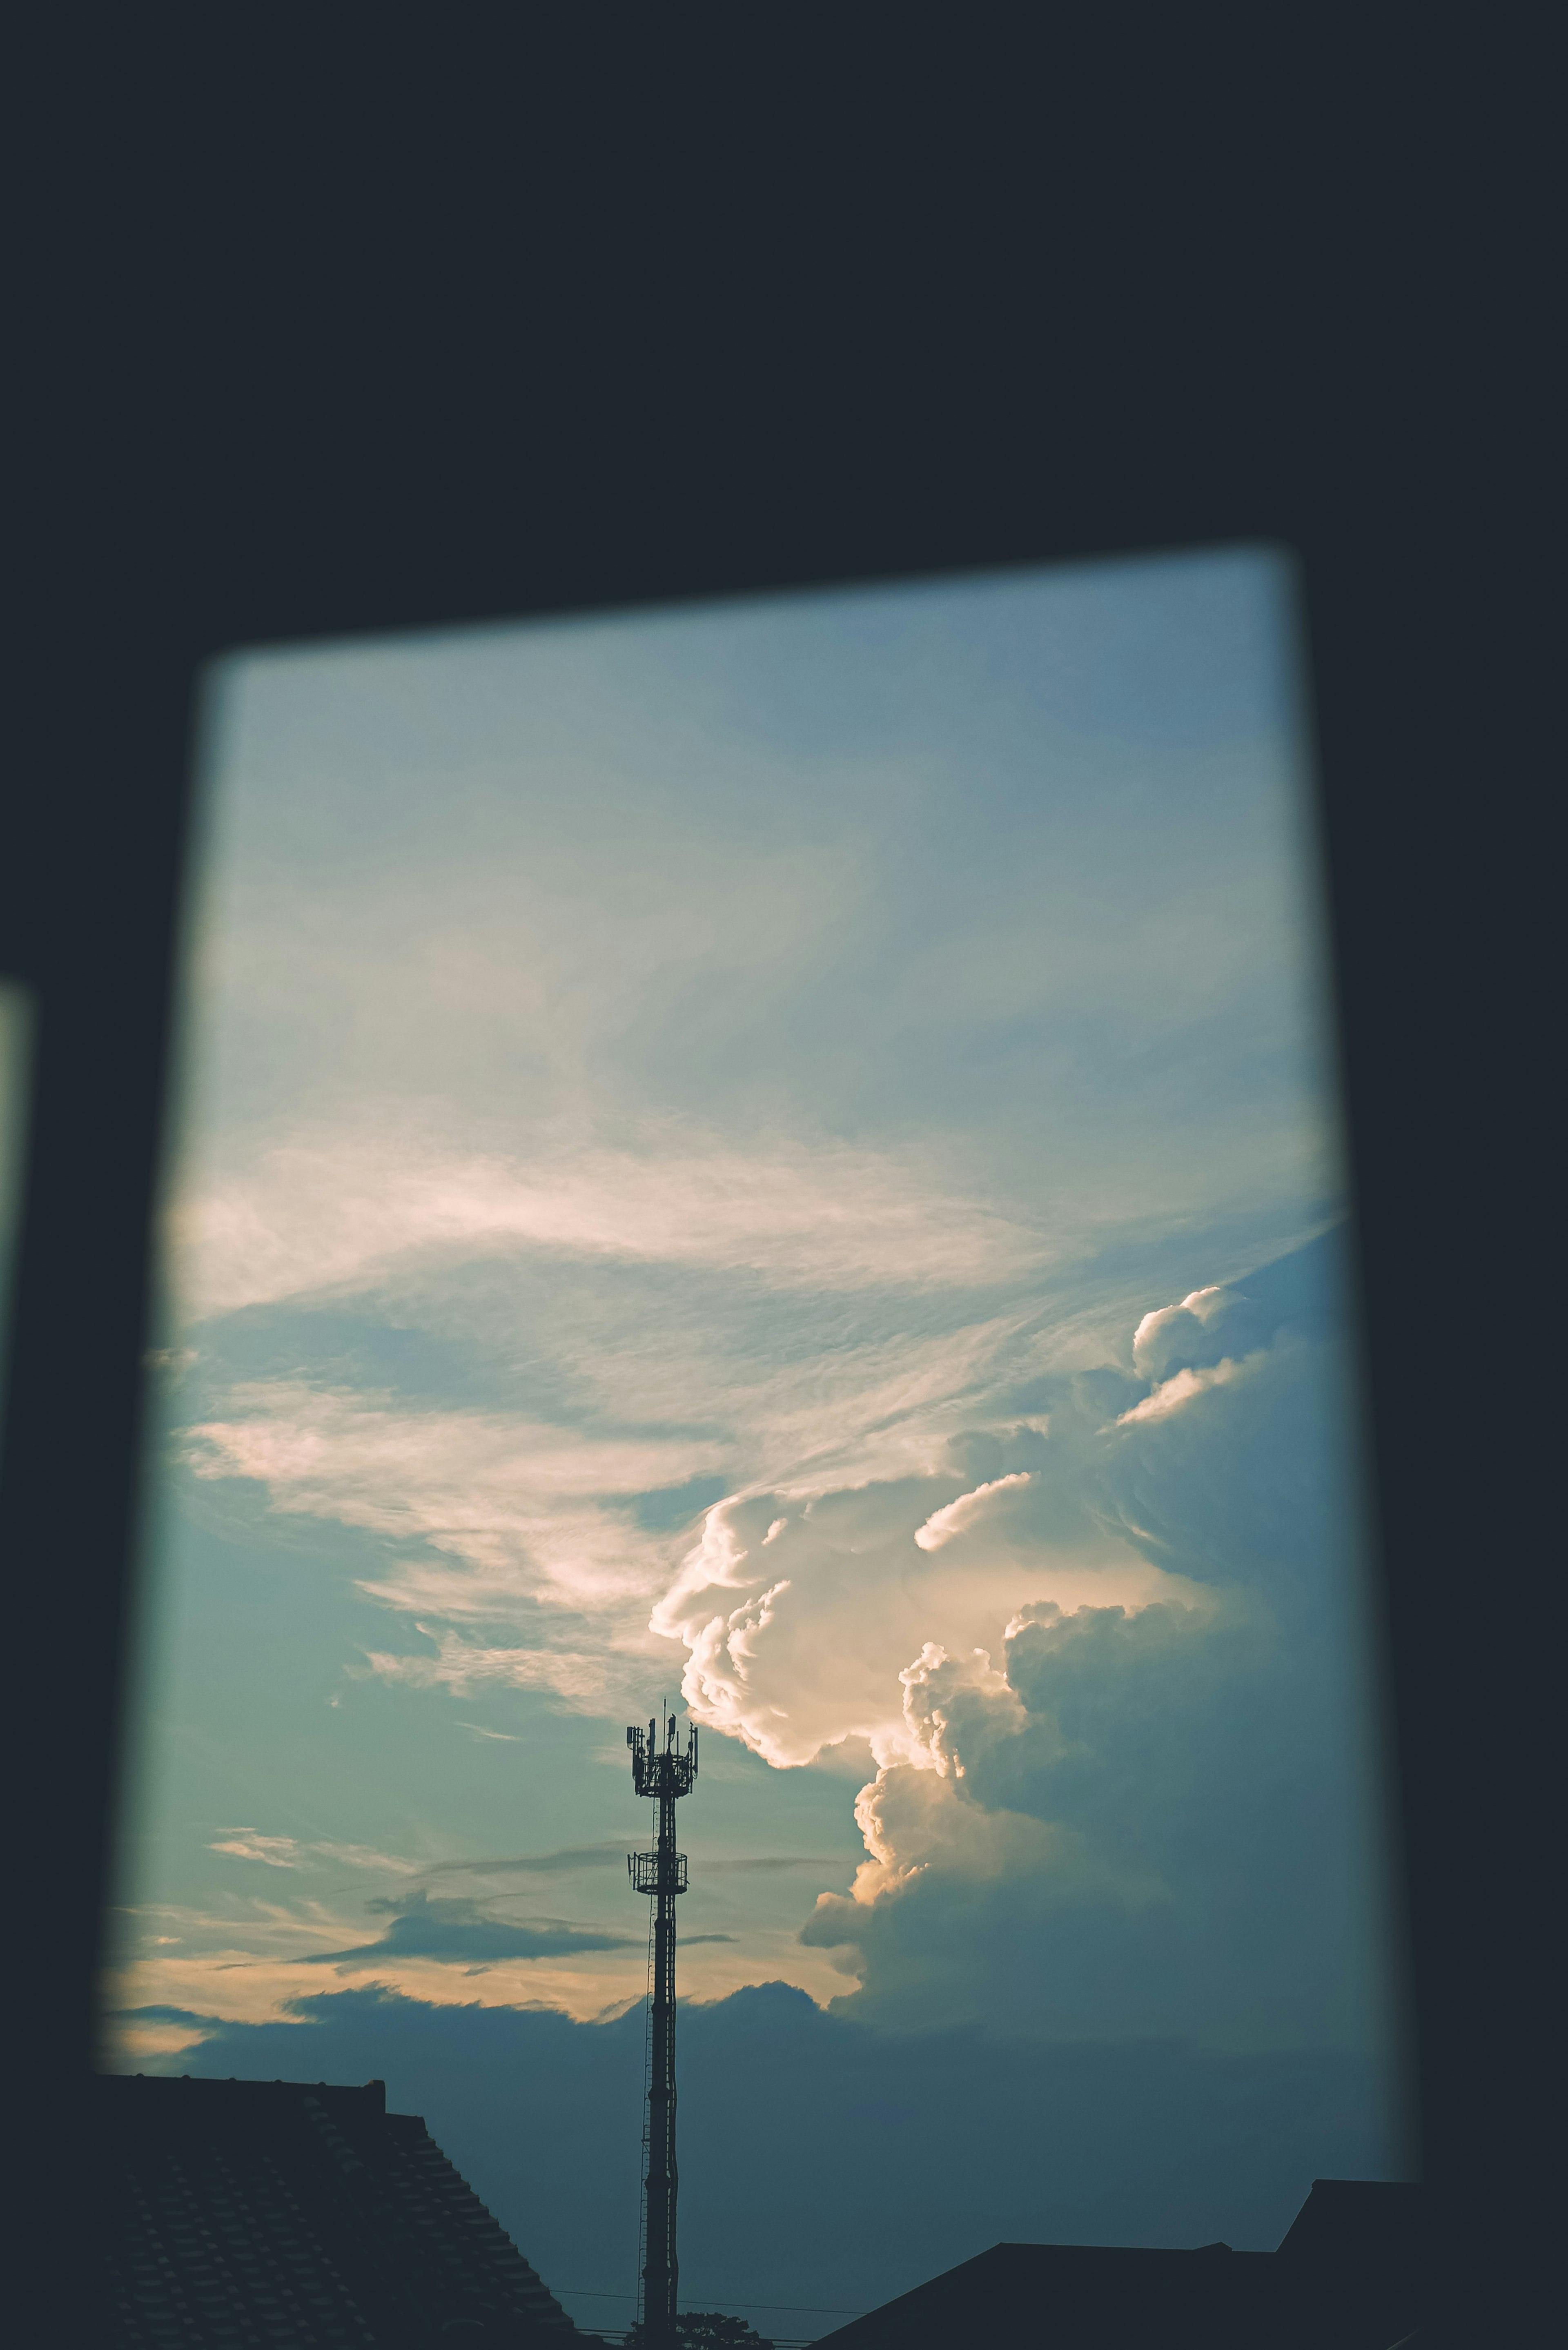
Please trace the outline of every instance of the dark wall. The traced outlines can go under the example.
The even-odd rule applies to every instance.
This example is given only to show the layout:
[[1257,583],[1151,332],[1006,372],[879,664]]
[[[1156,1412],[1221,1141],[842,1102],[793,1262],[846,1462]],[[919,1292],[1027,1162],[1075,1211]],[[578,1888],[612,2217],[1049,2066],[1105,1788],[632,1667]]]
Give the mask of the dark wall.
[[1517,2230],[1533,2206],[1527,2163],[1541,1874],[1527,1804],[1542,1774],[1543,1409],[1540,1117],[1546,736],[1545,519],[1544,71],[1527,23],[1117,20],[1100,35],[1027,17],[980,28],[588,23],[484,31],[140,22],[108,13],[29,26],[16,52],[12,679],[1,964],[36,987],[41,1035],[3,1492],[17,1880],[38,1890],[47,1958],[19,1935],[16,2064],[42,2066],[25,2092],[70,2142],[69,2089],[88,2058],[98,1915],[109,1867],[151,1197],[192,669],[232,642],[815,579],[1264,536],[1301,551],[1313,633],[1386,1551],[1391,1710],[1407,1858],[1423,2143],[1459,2248],[1483,2208]]

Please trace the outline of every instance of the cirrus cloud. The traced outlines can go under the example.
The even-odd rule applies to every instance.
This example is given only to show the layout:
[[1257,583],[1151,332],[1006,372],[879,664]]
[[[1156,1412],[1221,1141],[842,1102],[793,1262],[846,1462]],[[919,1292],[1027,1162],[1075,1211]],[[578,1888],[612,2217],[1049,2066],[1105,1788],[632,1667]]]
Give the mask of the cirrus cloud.
[[175,1255],[188,1316],[198,1319],[286,1298],[375,1288],[397,1268],[515,1252],[711,1267],[811,1290],[983,1286],[1036,1273],[1062,1252],[1044,1229],[975,1197],[934,1183],[926,1159],[794,1136],[759,1137],[751,1146],[666,1121],[647,1126],[635,1147],[609,1147],[587,1135],[531,1137],[527,1154],[459,1149],[410,1133],[406,1115],[394,1129],[306,1134],[252,1156],[242,1172],[213,1177],[178,1212]]

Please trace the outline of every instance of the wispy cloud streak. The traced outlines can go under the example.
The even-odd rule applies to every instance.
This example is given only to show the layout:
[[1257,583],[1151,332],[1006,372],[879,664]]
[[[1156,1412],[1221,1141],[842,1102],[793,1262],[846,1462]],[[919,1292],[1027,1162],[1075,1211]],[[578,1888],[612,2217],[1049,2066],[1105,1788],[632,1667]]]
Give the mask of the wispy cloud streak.
[[1013,1281],[1058,1254],[1043,1231],[990,1203],[933,1185],[929,1155],[854,1149],[837,1142],[763,1138],[744,1150],[719,1134],[655,1128],[638,1149],[563,1146],[545,1136],[521,1155],[455,1150],[391,1133],[327,1132],[271,1146],[187,1201],[174,1222],[182,1291],[192,1319],[291,1297],[374,1288],[400,1265],[535,1251],[587,1259],[711,1267],[783,1285],[854,1292],[877,1285],[916,1290]]

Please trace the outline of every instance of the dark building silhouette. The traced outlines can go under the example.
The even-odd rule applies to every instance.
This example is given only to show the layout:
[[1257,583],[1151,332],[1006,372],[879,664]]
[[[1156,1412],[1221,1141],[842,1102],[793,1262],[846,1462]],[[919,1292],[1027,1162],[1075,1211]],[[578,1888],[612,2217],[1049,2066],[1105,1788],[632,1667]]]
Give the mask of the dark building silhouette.
[[1189,2251],[1002,2243],[818,2340],[825,2350],[953,2350],[953,2345],[1036,2345],[1045,2350],[1418,2350],[1423,2315],[1420,2189],[1404,2183],[1318,2180],[1277,2251],[1247,2253],[1219,2244]]
[[97,2131],[89,2166],[100,2200],[92,2234],[104,2257],[105,2343],[117,2350],[463,2350],[564,2344],[583,2337],[535,2273],[415,2117],[387,2113],[383,2083],[357,2086],[107,2075],[93,2085]]

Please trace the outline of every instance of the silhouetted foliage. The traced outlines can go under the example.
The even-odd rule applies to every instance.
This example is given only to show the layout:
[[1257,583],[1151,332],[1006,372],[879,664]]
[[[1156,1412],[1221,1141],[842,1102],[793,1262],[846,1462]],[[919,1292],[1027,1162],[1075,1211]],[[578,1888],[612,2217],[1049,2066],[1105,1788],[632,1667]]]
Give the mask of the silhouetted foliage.
[[773,2345],[736,2316],[715,2312],[684,2312],[678,2317],[673,2336],[667,2331],[652,2332],[640,2321],[625,2336],[625,2350],[672,2350],[672,2345],[679,2345],[679,2350],[773,2350]]

